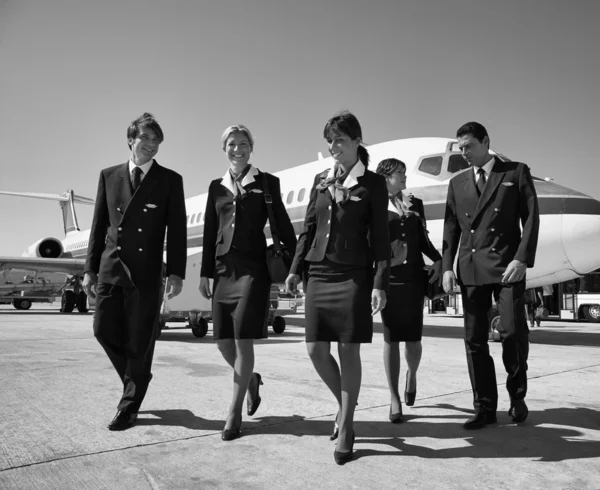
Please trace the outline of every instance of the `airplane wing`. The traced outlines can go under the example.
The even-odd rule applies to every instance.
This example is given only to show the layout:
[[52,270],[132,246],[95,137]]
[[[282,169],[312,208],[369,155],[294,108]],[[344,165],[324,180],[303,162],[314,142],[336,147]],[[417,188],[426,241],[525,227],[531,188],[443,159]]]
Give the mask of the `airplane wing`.
[[0,256],[0,270],[8,269],[12,269],[35,272],[54,272],[78,275],[83,275],[86,258],[49,258],[27,257],[4,257]]

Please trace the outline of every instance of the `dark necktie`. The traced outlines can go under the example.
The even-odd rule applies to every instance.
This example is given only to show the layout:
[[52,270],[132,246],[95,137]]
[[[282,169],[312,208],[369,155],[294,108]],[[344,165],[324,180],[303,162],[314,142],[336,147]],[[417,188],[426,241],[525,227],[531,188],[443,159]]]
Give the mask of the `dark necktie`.
[[486,177],[484,169],[480,167],[477,172],[477,173],[479,177],[477,181],[476,185],[478,192],[479,195],[481,195],[483,191],[484,187],[486,183]]
[[132,187],[134,193],[139,186],[141,182],[141,176],[143,172],[141,168],[137,166],[133,169],[132,173],[132,177],[131,181]]

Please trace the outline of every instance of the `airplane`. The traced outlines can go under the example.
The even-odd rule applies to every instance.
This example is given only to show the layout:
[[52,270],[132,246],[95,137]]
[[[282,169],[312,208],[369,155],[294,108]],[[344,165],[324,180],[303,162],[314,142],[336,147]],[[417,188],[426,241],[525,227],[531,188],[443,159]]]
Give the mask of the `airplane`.
[[[600,256],[597,252],[597,245],[600,241],[600,202],[591,197],[555,183],[550,178],[533,177],[540,209],[540,231],[535,266],[527,271],[527,288],[554,284],[576,278],[600,267]],[[445,206],[448,183],[451,177],[470,168],[462,157],[455,139],[435,137],[421,137],[396,140],[368,146],[371,170],[383,159],[393,157],[400,159],[407,165],[407,181],[410,187],[406,190],[423,200],[428,229],[432,242],[441,251]],[[73,275],[82,275],[90,230],[79,231],[75,218],[74,202],[91,203],[89,199],[76,197],[70,190],[60,198],[66,235],[64,240],[49,237],[39,240],[26,250],[33,258],[0,257],[0,268],[21,268],[44,271],[60,271]],[[210,302],[201,298],[198,290],[202,248],[204,213],[207,197],[206,193],[186,199],[188,241],[186,278],[182,294],[164,303],[163,310],[166,318],[188,318],[195,335],[199,336],[207,328],[205,317],[210,314]],[[297,234],[301,233],[314,176],[332,165],[332,159],[319,153],[315,161],[274,173],[280,179],[283,201]],[[506,155],[493,151],[501,160],[510,160]],[[271,239],[267,223],[266,236]],[[41,197],[31,194],[27,197]]]

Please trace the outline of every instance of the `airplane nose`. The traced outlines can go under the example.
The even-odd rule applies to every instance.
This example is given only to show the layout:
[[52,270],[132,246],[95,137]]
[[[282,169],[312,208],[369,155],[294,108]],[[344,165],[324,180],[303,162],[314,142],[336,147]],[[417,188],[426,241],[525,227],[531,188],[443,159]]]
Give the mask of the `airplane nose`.
[[563,212],[562,227],[562,240],[566,255],[574,271],[581,275],[600,268],[600,201],[587,196],[580,195],[570,197],[564,201],[565,208]]

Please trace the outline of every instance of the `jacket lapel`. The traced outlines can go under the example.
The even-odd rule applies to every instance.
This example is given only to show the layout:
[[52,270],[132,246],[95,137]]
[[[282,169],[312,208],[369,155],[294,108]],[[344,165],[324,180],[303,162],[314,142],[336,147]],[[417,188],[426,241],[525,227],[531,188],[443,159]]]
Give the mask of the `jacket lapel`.
[[118,191],[117,201],[122,209],[121,222],[132,197],[131,180],[130,180],[128,168],[129,166],[129,162],[124,163],[118,171],[117,193]]
[[463,189],[463,196],[461,200],[463,200],[469,209],[473,212],[477,207],[479,196],[475,184],[474,176],[472,168],[464,172]]
[[499,159],[495,157],[495,162],[490,173],[490,175],[481,195],[478,200],[474,215],[474,220],[478,214],[482,211],[489,200],[505,177],[504,167]]

